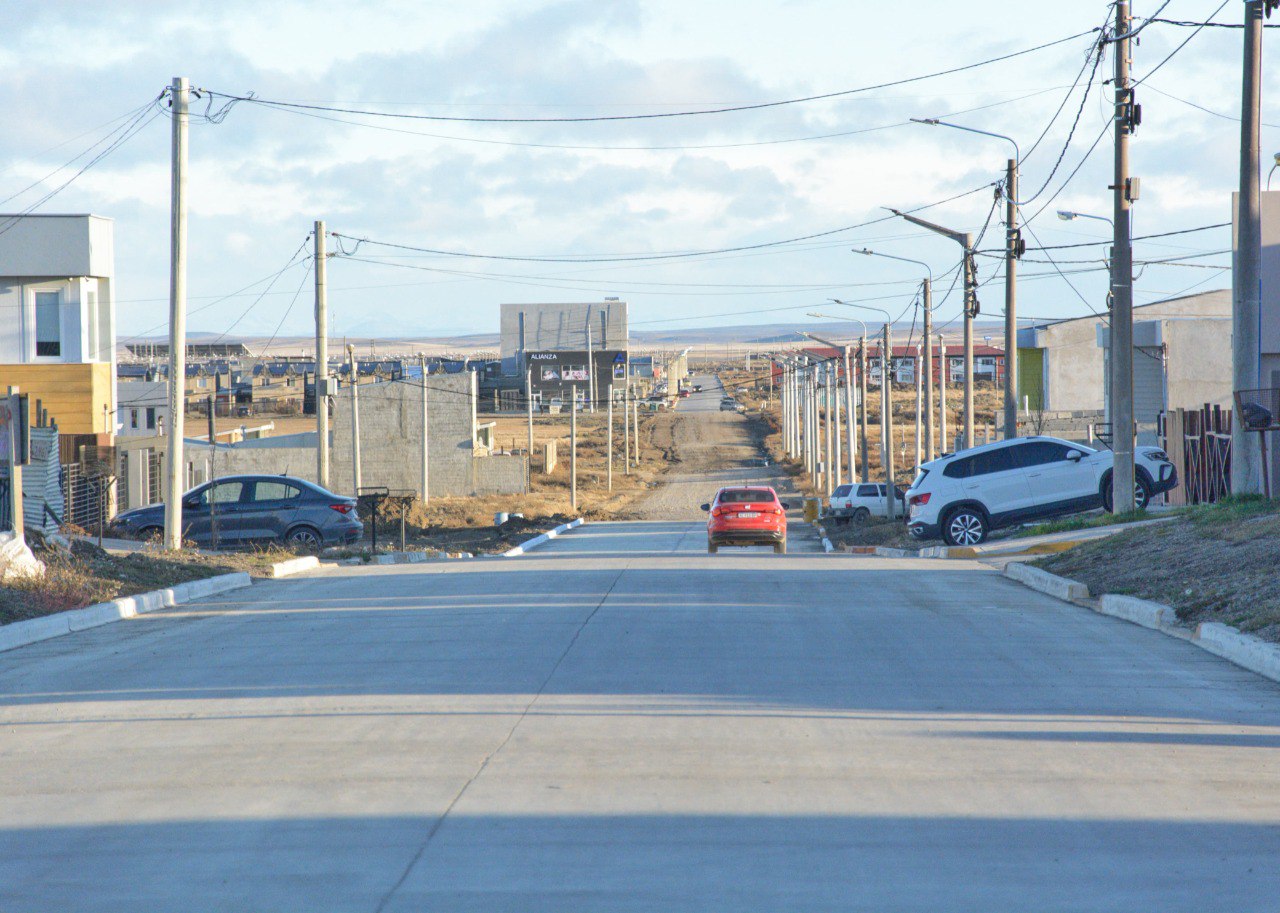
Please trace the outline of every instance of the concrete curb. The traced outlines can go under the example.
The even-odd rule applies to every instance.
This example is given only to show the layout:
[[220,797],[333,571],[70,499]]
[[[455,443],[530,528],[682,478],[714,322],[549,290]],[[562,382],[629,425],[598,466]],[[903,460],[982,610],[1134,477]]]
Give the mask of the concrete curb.
[[273,564],[271,568],[271,576],[276,579],[315,569],[321,566],[319,560],[316,556],[304,556]]
[[[1202,649],[1269,680],[1280,682],[1280,645],[1271,643],[1227,625],[1209,622],[1201,623],[1193,633],[1178,625],[1176,612],[1172,607],[1151,601],[1115,594],[1103,594],[1095,605],[1087,602],[1088,592],[1086,585],[1026,565],[1009,563],[1004,569],[1004,575],[1035,589],[1095,612],[1155,630],[1168,636],[1186,640]],[[1063,596],[1063,592],[1077,592],[1079,596]]]
[[383,565],[414,564],[437,560],[445,560],[447,556],[441,553],[415,552],[400,552],[383,553],[371,557],[370,564]]
[[24,621],[16,622],[0,627],[0,652],[68,634],[214,595],[249,586],[251,582],[248,573],[239,572],[188,582],[164,589],[122,598],[76,610],[71,610]]
[[1128,596],[1112,594],[1105,594],[1100,597],[1098,611],[1103,614],[1118,618],[1149,628],[1160,630],[1176,627],[1177,620],[1175,611],[1170,607],[1163,604]]
[[502,557],[514,557],[522,555],[530,551],[568,531],[583,525],[584,519],[580,517],[533,538],[503,553]]
[[1069,602],[1079,599],[1089,598],[1089,591],[1085,584],[1057,576],[1041,569],[1018,563],[1010,563],[1003,569],[1003,574],[1036,590]]
[[915,558],[920,556],[918,551],[880,546],[876,546],[874,550],[873,554],[880,557],[905,558]]
[[1280,682],[1280,645],[1273,644],[1224,624],[1208,622],[1198,625],[1193,642],[1205,650],[1273,681]]

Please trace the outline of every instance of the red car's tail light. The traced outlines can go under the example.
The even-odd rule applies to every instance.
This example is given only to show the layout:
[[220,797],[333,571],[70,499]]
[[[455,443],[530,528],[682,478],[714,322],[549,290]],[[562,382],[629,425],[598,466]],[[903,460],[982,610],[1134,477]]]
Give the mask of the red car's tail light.
[[932,494],[927,492],[911,496],[909,503],[913,505],[924,505],[928,503]]
[[330,509],[334,510],[344,515],[348,514],[354,509],[354,505],[347,503],[335,503],[329,505]]

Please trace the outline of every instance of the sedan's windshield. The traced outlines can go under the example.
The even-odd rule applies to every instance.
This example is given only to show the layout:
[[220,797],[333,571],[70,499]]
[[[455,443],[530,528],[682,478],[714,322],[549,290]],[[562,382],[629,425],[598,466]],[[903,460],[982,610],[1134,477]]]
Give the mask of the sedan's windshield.
[[771,491],[760,489],[729,489],[721,492],[718,498],[719,503],[745,503],[769,501],[774,501],[774,496]]

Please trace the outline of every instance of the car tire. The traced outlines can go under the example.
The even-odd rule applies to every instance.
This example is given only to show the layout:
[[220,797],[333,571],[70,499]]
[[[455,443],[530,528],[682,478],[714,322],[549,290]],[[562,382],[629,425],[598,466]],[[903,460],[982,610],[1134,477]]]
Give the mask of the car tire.
[[865,524],[870,518],[871,514],[869,509],[865,507],[860,507],[855,510],[851,518],[853,523],[859,525]]
[[[1136,510],[1144,510],[1149,504],[1151,496],[1150,488],[1141,475],[1136,475],[1135,480],[1135,488],[1134,497]],[[1104,478],[1101,490],[1103,509],[1110,514],[1113,510],[1112,477],[1109,472]]]
[[989,528],[985,515],[978,508],[961,507],[953,509],[947,513],[942,524],[942,536],[945,543],[950,546],[971,546],[979,544],[986,539]]
[[313,526],[300,526],[292,529],[286,534],[285,540],[288,544],[312,550],[318,550],[323,542],[321,535]]
[[775,554],[786,554],[787,549],[786,540],[774,544],[773,548]]
[[718,545],[709,542],[707,548],[708,554],[716,554],[718,550]]

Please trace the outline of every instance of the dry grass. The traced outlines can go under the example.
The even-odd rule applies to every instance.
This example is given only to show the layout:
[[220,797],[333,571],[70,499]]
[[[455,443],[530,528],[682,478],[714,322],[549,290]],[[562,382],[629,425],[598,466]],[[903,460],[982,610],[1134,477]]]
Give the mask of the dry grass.
[[1112,593],[1132,595],[1173,606],[1182,622],[1191,626],[1207,621],[1221,622],[1275,642],[1280,642],[1280,592],[1275,585],[1277,545],[1280,540],[1280,504],[1256,498],[1239,498],[1217,505],[1206,505],[1187,509],[1178,521],[1129,530],[1036,562],[1050,572],[1084,582],[1094,594]]

